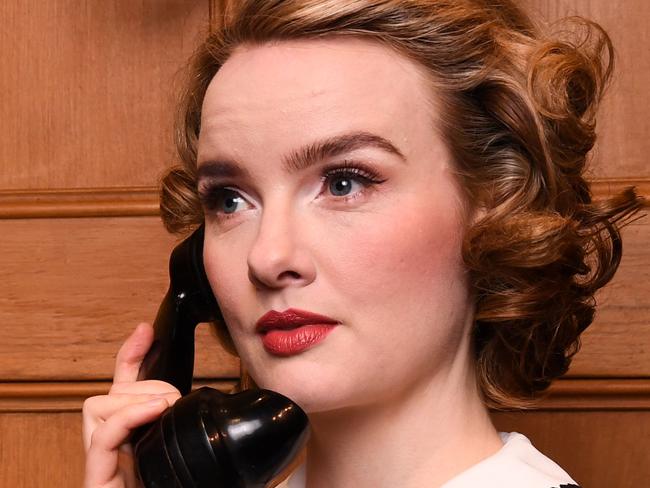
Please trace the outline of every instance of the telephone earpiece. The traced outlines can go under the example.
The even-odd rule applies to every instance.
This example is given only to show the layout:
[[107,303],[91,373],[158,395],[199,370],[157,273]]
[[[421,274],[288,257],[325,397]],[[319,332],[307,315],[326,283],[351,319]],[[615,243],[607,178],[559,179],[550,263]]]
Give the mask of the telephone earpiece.
[[141,367],[138,379],[156,379],[166,381],[177,387],[183,396],[156,421],[135,431],[132,437],[138,473],[146,488],[264,488],[288,466],[299,453],[307,440],[309,428],[307,416],[299,406],[283,395],[265,389],[246,390],[236,394],[225,394],[214,389],[204,387],[190,393],[193,373],[194,351],[194,332],[197,324],[221,319],[221,314],[208,282],[203,265],[203,249],[204,229],[202,225],[193,234],[174,249],[170,258],[170,288],[162,302],[154,323],[154,342]]

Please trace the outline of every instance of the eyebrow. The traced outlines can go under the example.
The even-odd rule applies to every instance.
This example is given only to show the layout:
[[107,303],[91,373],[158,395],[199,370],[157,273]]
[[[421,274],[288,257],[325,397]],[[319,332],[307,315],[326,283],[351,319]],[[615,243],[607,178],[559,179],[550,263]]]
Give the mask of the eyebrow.
[[[290,173],[302,171],[321,161],[360,149],[369,147],[376,148],[397,156],[405,163],[406,159],[400,150],[386,138],[370,132],[361,131],[347,133],[316,141],[291,152],[283,161],[283,168]],[[208,160],[200,164],[197,170],[197,177],[199,181],[204,178],[235,177],[249,176],[249,172],[244,168],[231,161],[222,159]]]

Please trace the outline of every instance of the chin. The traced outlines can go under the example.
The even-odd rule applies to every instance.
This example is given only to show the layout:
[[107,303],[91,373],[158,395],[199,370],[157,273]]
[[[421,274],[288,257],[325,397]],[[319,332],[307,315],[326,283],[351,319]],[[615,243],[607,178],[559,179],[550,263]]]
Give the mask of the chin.
[[331,412],[345,408],[347,399],[334,397],[330,394],[326,393],[322,394],[312,394],[308,392],[301,391],[296,393],[292,396],[283,392],[283,394],[291,399],[303,409],[308,415],[312,415],[322,413]]
[[268,372],[255,379],[256,384],[261,388],[271,390],[286,396],[296,403],[308,414],[339,409],[345,406],[350,400],[345,393],[343,386],[340,381],[332,383],[324,378],[322,374],[310,375],[305,372],[298,375],[289,373],[285,375],[281,374],[269,375]]

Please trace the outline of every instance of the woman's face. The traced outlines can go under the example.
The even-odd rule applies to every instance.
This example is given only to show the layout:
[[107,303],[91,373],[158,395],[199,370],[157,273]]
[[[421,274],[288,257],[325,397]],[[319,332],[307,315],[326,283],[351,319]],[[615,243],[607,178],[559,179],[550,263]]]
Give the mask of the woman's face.
[[[452,176],[449,151],[435,129],[436,110],[424,76],[413,62],[385,47],[369,41],[337,38],[285,42],[238,48],[212,80],[204,100],[198,152],[200,189],[206,214],[205,261],[208,276],[241,359],[259,386],[284,393],[312,413],[388,400],[417,385],[424,386],[466,365],[468,334],[473,312],[461,256],[462,196]],[[266,348],[255,326],[259,318],[271,310],[282,312],[290,308],[326,315],[338,322],[321,341],[300,352],[281,354]]]

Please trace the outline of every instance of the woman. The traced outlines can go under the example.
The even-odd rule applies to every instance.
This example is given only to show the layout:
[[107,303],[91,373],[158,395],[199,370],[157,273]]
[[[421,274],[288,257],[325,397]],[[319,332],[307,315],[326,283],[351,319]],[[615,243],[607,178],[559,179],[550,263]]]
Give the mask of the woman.
[[[216,324],[225,347],[239,355],[254,384],[283,393],[298,403],[309,415],[311,431],[304,462],[284,485],[290,488],[351,487],[551,487],[576,483],[561,468],[536,450],[523,435],[496,433],[486,407],[524,407],[567,369],[580,335],[593,320],[593,293],[610,280],[622,256],[618,226],[640,206],[633,189],[602,203],[593,204],[582,171],[595,139],[595,112],[610,74],[612,50],[608,37],[598,26],[581,20],[582,37],[565,41],[546,37],[513,2],[502,0],[302,0],[268,1],[241,0],[197,52],[191,72],[177,140],[183,165],[164,178],[161,206],[167,229],[182,232],[204,221],[206,272],[227,323]],[[154,419],[179,397],[172,385],[153,381],[135,382],[139,365],[151,342],[151,327],[141,324],[120,349],[111,393],[87,400],[83,411],[87,457],[86,486],[136,486],[128,441],[130,430]],[[323,315],[328,327],[303,327],[300,332],[256,330],[268,313],[294,317],[308,313]]]

